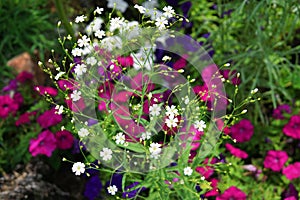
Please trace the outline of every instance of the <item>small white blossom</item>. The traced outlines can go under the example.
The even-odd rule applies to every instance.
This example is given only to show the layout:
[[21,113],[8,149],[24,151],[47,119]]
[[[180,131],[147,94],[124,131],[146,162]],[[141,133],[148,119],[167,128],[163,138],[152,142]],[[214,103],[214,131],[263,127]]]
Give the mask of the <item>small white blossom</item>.
[[55,76],[55,80],[58,80],[61,76],[65,74],[65,72],[60,72]]
[[125,142],[125,135],[121,132],[119,133],[115,136],[116,144],[121,144],[122,146]]
[[83,52],[82,53],[82,49],[78,48],[74,48],[72,51],[72,55],[76,57],[77,57],[81,56]]
[[114,185],[112,186],[107,187],[108,193],[112,195],[115,195],[118,190],[118,188]]
[[80,162],[77,162],[73,164],[72,169],[72,171],[76,174],[74,175],[78,175],[77,176],[84,173],[85,171],[85,164]]
[[150,115],[155,116],[159,116],[161,111],[161,107],[157,104],[153,104],[153,105],[149,107],[149,109]]
[[104,37],[105,35],[105,31],[101,30],[97,30],[94,35],[96,35],[94,36],[100,39]]
[[57,110],[57,114],[60,115],[63,113],[63,108],[65,108],[61,105],[56,105],[55,110]]
[[92,32],[96,32],[96,31],[101,29],[102,25],[102,24],[104,21],[102,18],[98,17],[97,17],[88,25],[87,26],[85,30],[88,35],[92,34]]
[[111,160],[112,158],[112,150],[108,148],[103,148],[101,152],[100,150],[100,157],[105,161]]
[[142,6],[140,6],[136,4],[134,7],[134,8],[138,9],[138,11],[142,14],[144,14],[146,10],[147,9]]
[[96,13],[100,15],[101,15],[104,10],[105,9],[101,8],[97,7],[94,12],[95,15]]
[[188,96],[186,96],[183,98],[182,99],[186,105],[188,105],[190,101]]
[[192,168],[190,167],[185,167],[184,170],[184,175],[189,176],[191,176],[193,172]]
[[198,131],[203,131],[204,129],[205,127],[206,129],[206,125],[204,121],[202,120],[198,121],[200,120],[197,120],[194,125],[197,130],[198,128]]
[[78,101],[81,97],[80,94],[81,96],[81,92],[77,90],[74,90],[72,94],[71,93],[71,98],[73,101],[74,102]]
[[80,15],[82,16],[77,16],[75,19],[75,23],[77,23],[84,22],[87,17],[84,15]]
[[159,30],[161,30],[165,29],[165,28],[168,23],[167,19],[163,16],[162,16],[158,18],[156,18],[156,19],[155,25],[157,26]]
[[89,135],[89,131],[85,128],[81,128],[78,132],[78,135],[81,137],[85,137]]
[[157,143],[151,143],[149,149],[150,153],[150,157],[156,159],[158,158],[160,153],[161,153],[161,145]]
[[84,74],[82,73],[86,73],[87,69],[87,66],[84,64],[77,64],[75,67],[74,71],[76,75],[76,76],[80,76]]
[[174,127],[175,127],[179,124],[177,124],[178,122],[178,118],[174,117],[174,115],[170,115],[169,118],[166,119],[165,122],[169,128]]
[[90,42],[90,38],[89,38],[85,35],[84,34],[80,40],[79,38],[77,42],[79,47],[81,47],[88,46]]
[[109,51],[111,51],[116,48],[117,48],[121,49],[122,47],[122,41],[120,37],[116,36],[110,36],[112,37],[107,37],[102,40],[101,42],[101,46]]
[[92,65],[92,66],[97,64],[97,59],[94,57],[88,57],[86,60],[86,64],[91,65]]
[[175,12],[173,8],[171,7],[173,6],[165,6],[163,9],[163,11],[165,11],[163,14],[165,17],[170,18],[174,16],[175,14]]
[[124,13],[128,6],[128,3],[126,1],[122,0],[108,0],[108,2],[107,7],[110,8],[114,8],[114,5],[116,9],[122,11],[120,12]]
[[162,61],[166,62],[167,61],[171,60],[171,57],[167,56],[164,56],[162,59]]
[[174,105],[170,106],[172,107],[166,106],[166,112],[167,110],[166,115],[170,117],[173,116],[173,117],[179,115],[178,110]]
[[146,133],[142,133],[141,138],[142,140],[146,140],[150,139],[152,134],[149,132],[144,132]]
[[112,32],[116,30],[116,29],[120,29],[124,24],[124,18],[116,17],[115,18],[111,18],[110,23],[110,31]]

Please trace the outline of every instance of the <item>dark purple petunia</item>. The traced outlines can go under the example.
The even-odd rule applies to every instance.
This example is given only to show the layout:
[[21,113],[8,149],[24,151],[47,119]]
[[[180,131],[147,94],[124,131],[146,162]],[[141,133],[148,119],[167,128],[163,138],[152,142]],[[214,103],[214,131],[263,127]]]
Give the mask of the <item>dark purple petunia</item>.
[[130,189],[135,187],[140,183],[138,182],[134,182],[134,183],[130,185],[125,188],[125,192],[123,192],[122,197],[125,198],[134,198],[138,193],[143,191],[147,189],[145,187],[139,188],[132,190]]
[[5,119],[7,117],[11,114],[15,114],[19,107],[18,103],[8,95],[3,95],[5,96],[0,96],[0,118]]
[[56,112],[55,108],[53,108],[51,109],[46,111],[38,117],[37,121],[40,125],[43,128],[47,128],[51,126],[53,126],[61,122],[62,120],[62,115],[58,115]]
[[289,187],[285,189],[282,194],[282,198],[285,199],[293,197],[296,199],[297,199],[299,198],[298,193],[298,192],[295,187],[291,182],[288,186]]
[[56,132],[55,137],[57,141],[57,148],[65,150],[66,149],[70,149],[73,145],[74,141],[74,137],[73,137],[72,133],[66,130],[62,130],[64,131],[60,131]]
[[83,151],[86,151],[86,148],[82,141],[77,140],[79,139],[74,138],[73,149],[72,148],[72,153],[75,154],[81,153],[80,148],[81,147]]
[[10,80],[9,84],[2,89],[2,92],[15,91],[16,90],[18,86],[17,81],[16,79],[12,79],[14,80]]
[[94,175],[96,176],[91,176],[86,183],[85,187],[84,196],[90,200],[93,200],[99,197],[102,189],[102,184],[100,179],[98,175]]
[[280,119],[280,120],[284,119],[284,118],[283,114],[286,113],[291,113],[291,109],[289,105],[285,104],[281,105],[278,106],[278,107],[273,110],[273,112],[272,117],[276,119]]

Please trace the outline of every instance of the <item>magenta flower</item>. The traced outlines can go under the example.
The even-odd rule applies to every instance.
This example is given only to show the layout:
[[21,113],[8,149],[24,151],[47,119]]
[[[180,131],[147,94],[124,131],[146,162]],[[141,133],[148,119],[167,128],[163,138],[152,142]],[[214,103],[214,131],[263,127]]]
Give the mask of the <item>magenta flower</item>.
[[14,115],[18,109],[19,107],[19,106],[10,96],[6,95],[2,96],[0,96],[0,118],[2,118],[4,119],[8,117],[10,113]]
[[235,138],[237,142],[245,142],[250,140],[254,132],[254,128],[250,121],[246,119],[242,119],[241,121],[234,125],[230,128],[231,132],[231,136],[234,140]]
[[51,131],[47,130],[44,131],[38,135],[37,139],[32,139],[30,140],[29,151],[32,155],[32,156],[36,156],[40,154],[45,155],[48,157],[51,157],[52,153],[56,148],[56,140],[54,135]]
[[212,178],[211,182],[210,180],[211,184],[210,187],[211,185],[212,189],[210,191],[206,192],[204,196],[206,197],[210,197],[219,195],[218,189],[217,187],[218,183],[218,179],[214,178]]
[[40,125],[43,128],[47,128],[51,126],[53,126],[61,122],[62,120],[62,116],[57,114],[56,113],[55,107],[51,109],[46,111],[38,117],[37,121]]
[[43,95],[50,94],[48,95],[55,97],[53,96],[57,96],[58,92],[55,88],[44,86],[35,86],[34,89],[36,91],[41,95]]
[[117,60],[119,64],[123,67],[133,66],[134,61],[132,57],[130,56],[123,57],[119,56],[118,58],[117,56]]
[[57,81],[59,88],[63,91],[70,90],[72,91],[78,88],[80,86],[78,86],[79,84],[73,80],[71,79],[68,80],[62,79]]
[[272,117],[276,119],[282,119],[280,120],[284,119],[283,113],[291,113],[291,109],[289,105],[285,104],[278,106],[277,108],[273,110],[273,112]]
[[23,83],[27,81],[28,80],[32,80],[33,78],[33,74],[26,71],[24,71],[19,74],[18,75],[16,78],[18,82]]
[[232,186],[230,187],[224,191],[224,193],[216,198],[216,200],[246,200],[246,195],[243,191],[238,188],[234,186]]
[[65,101],[69,109],[70,108],[73,112],[77,112],[82,111],[86,108],[86,106],[83,98],[81,98],[77,101],[75,102],[74,103],[70,97],[70,93],[69,95],[69,99],[66,99]]
[[16,126],[19,126],[23,124],[27,124],[30,123],[30,116],[32,116],[36,114],[36,112],[25,112],[24,114],[20,115],[18,119],[15,123]]
[[228,143],[226,143],[225,146],[226,148],[233,156],[244,159],[248,158],[248,154],[244,151],[240,150],[240,149],[235,147],[232,145]]
[[72,133],[66,130],[62,130],[64,131],[60,131],[56,132],[55,136],[57,144],[57,148],[65,150],[65,149],[69,149],[73,146],[74,140]]
[[288,123],[284,126],[283,130],[284,134],[291,137],[295,139],[300,139],[300,117],[299,115],[295,115],[291,117]]
[[264,161],[264,167],[267,168],[268,168],[276,172],[279,172],[281,170],[288,159],[288,156],[286,152],[285,151],[269,150],[267,153],[267,154]]
[[287,179],[292,180],[300,177],[300,162],[296,162],[294,163],[289,165],[285,168],[284,168],[282,172],[287,178]]
[[24,99],[21,93],[17,92],[13,95],[13,98],[14,102],[18,104],[19,106],[19,107],[23,104],[24,100]]
[[232,71],[228,69],[224,69],[226,70],[221,70],[220,72],[223,76],[225,79],[230,80],[232,84],[237,85],[239,85],[241,82],[240,78],[237,76],[237,72],[236,70],[232,70]]

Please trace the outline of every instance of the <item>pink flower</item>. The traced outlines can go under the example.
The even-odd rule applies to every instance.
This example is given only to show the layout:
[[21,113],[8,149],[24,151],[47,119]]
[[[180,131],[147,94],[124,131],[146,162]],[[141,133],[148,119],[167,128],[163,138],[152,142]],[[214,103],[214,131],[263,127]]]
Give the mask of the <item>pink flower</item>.
[[9,115],[10,114],[14,115],[18,109],[19,107],[19,106],[10,96],[6,95],[2,96],[0,96],[0,118],[6,119]]
[[57,148],[65,150],[63,149],[70,149],[73,145],[74,139],[72,134],[70,134],[72,133],[66,130],[62,130],[64,131],[60,131],[56,132],[55,136],[57,143]]
[[292,180],[297,178],[300,177],[300,162],[296,162],[294,163],[289,165],[285,168],[284,168],[282,172],[287,178],[287,179]]
[[58,92],[55,88],[44,86],[36,86],[34,87],[35,91],[39,92],[40,95],[43,95],[48,94],[54,97],[55,96],[57,96]]
[[[212,166],[207,166],[209,165],[201,167],[196,167],[196,171],[206,178],[207,179],[211,176],[213,175],[214,171],[214,170]],[[217,160],[218,159],[214,158],[210,161],[210,164],[213,164],[217,162]],[[209,159],[207,157],[203,163],[205,164],[208,164]]]
[[267,168],[268,168],[276,172],[279,172],[281,170],[288,159],[288,156],[286,152],[285,151],[269,150],[267,153],[267,154],[264,161],[264,167]]
[[288,123],[288,124],[285,125],[283,129],[284,134],[291,137],[295,139],[300,139],[300,117],[299,115],[295,115],[291,117]]
[[280,120],[284,119],[283,113],[291,113],[291,109],[289,105],[285,104],[281,105],[280,105],[275,109],[273,111],[272,117],[276,119],[282,119]]
[[56,148],[56,140],[54,135],[51,131],[47,130],[46,130],[39,134],[37,139],[32,139],[30,140],[29,151],[32,155],[32,156],[36,156],[40,154],[47,155],[45,156],[49,157],[53,154],[52,153]]
[[118,58],[117,56],[117,60],[119,64],[123,67],[133,66],[133,62],[134,62],[132,57],[130,56],[123,57],[119,56]]
[[225,146],[226,148],[233,156],[244,159],[248,158],[248,154],[244,151],[240,150],[240,149],[235,147],[232,145],[228,143],[226,143]]
[[216,178],[214,178],[210,181],[211,183],[211,185],[210,185],[212,188],[210,191],[206,192],[204,196],[206,197],[210,197],[219,195],[218,188],[217,189],[218,181]]
[[61,122],[62,120],[62,116],[55,113],[56,112],[55,108],[53,108],[51,109],[47,111],[46,111],[38,117],[37,121],[40,125],[43,128],[47,128],[51,126],[53,126]]
[[224,70],[222,70],[220,71],[224,78],[231,81],[231,83],[235,85],[239,85],[241,82],[240,78],[237,75],[237,74],[236,70],[232,70],[232,71],[228,69]]
[[283,199],[285,200],[297,200],[296,197],[292,196],[285,198]]
[[230,128],[228,126],[224,126],[224,121],[221,119],[217,119],[216,122],[218,129],[219,130],[223,132],[223,133],[227,135],[230,134]]
[[71,79],[67,80],[63,79],[61,79],[57,81],[59,88],[63,91],[70,90],[72,91],[78,88],[80,86],[78,86],[79,84],[73,80]]
[[30,116],[34,115],[37,113],[35,112],[25,112],[24,114],[20,115],[18,119],[15,123],[16,126],[21,126],[19,125],[30,123]]
[[[76,112],[83,111],[83,110],[86,106],[83,98],[80,98],[78,101],[74,102],[73,102],[71,98],[67,99],[65,101],[68,107],[69,108],[74,112]],[[70,98],[70,93],[69,96]]]
[[246,194],[238,188],[234,186],[232,186],[230,187],[224,191],[224,193],[216,198],[216,200],[246,200]]
[[139,91],[142,91],[143,89],[143,87],[147,86],[145,92],[147,93],[151,91],[155,88],[155,84],[152,83],[148,76],[149,75],[146,75],[141,72],[139,72],[133,79],[132,77],[131,84],[131,89]]
[[242,119],[241,121],[234,125],[230,128],[231,132],[231,136],[234,140],[235,138],[237,142],[245,142],[251,139],[252,136],[254,132],[254,128],[250,121],[246,119]]
[[184,55],[177,60],[174,64],[173,67],[173,69],[178,70],[184,68],[187,64],[186,58],[189,56],[186,54]]
[[19,74],[18,75],[16,78],[18,82],[23,83],[27,81],[28,80],[32,80],[33,78],[33,74],[26,71],[24,71]]
[[23,104],[24,100],[24,99],[21,93],[17,92],[13,95],[13,99],[15,102],[16,103],[20,106]]

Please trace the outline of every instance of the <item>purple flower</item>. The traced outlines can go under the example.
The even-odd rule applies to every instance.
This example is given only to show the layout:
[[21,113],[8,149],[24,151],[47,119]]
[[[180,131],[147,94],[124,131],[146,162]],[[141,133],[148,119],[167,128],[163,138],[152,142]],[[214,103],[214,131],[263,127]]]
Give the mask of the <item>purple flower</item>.
[[47,111],[46,111],[38,117],[37,121],[40,125],[43,128],[47,128],[51,126],[53,126],[61,122],[62,120],[62,116],[55,113],[56,112],[55,108],[53,108],[51,109]]
[[288,188],[285,189],[282,194],[282,198],[284,198],[286,200],[286,199],[294,197],[295,200],[296,200],[300,197],[298,197],[298,192],[295,187],[291,182],[288,187]]
[[72,133],[66,130],[62,130],[64,131],[60,131],[56,132],[55,136],[57,141],[57,147],[60,149],[69,149],[73,146],[74,140]]
[[237,142],[245,142],[251,139],[252,136],[254,132],[254,127],[250,121],[246,119],[242,119],[241,121],[234,125],[230,128],[231,132],[230,135],[231,133],[232,138],[236,139]]
[[123,192],[122,197],[125,198],[134,198],[138,193],[143,191],[147,189],[145,187],[139,188],[132,190],[130,189],[135,187],[140,183],[138,182],[134,182],[134,183],[130,185],[125,188],[125,192]]
[[118,173],[114,173],[111,178],[110,181],[107,181],[105,187],[106,188],[110,186],[115,185],[118,189],[118,191],[121,191],[122,189],[122,181],[123,175]]
[[224,193],[216,198],[216,200],[246,200],[246,195],[243,191],[238,188],[234,186],[232,186],[230,187],[224,191]]
[[17,81],[16,79],[12,79],[14,80],[10,80],[9,84],[2,89],[3,92],[13,91],[17,89],[18,86]]
[[32,156],[36,156],[40,154],[45,155],[48,157],[51,157],[52,153],[56,148],[56,140],[54,135],[51,131],[47,130],[46,130],[39,134],[37,139],[32,139],[30,140],[29,151],[32,155]]
[[272,150],[268,151],[264,161],[264,167],[267,168],[268,168],[276,172],[279,172],[281,170],[288,159],[288,156],[286,152],[285,151],[281,151]]
[[10,115],[8,114],[12,114],[14,115],[17,110],[18,110],[19,106],[10,96],[6,95],[2,96],[0,96],[0,118],[4,119]]
[[16,78],[18,82],[19,81],[21,83],[23,83],[27,81],[28,80],[32,80],[33,78],[33,74],[29,72],[25,71],[24,71],[19,74],[18,75]]
[[74,138],[73,148],[72,153],[75,154],[81,153],[80,149],[81,147],[83,151],[86,151],[86,148],[82,141],[77,140],[79,139]]
[[291,117],[289,122],[284,126],[283,130],[284,134],[291,137],[295,139],[300,139],[300,117],[299,115],[295,115]]
[[283,114],[286,113],[291,113],[291,109],[289,105],[285,104],[278,106],[277,108],[273,110],[273,112],[272,117],[276,119],[282,119],[280,120],[284,119],[284,118]]
[[89,200],[93,200],[100,196],[100,192],[102,188],[102,184],[100,179],[98,175],[97,175],[90,177],[86,183],[85,187],[84,196],[88,198]]

